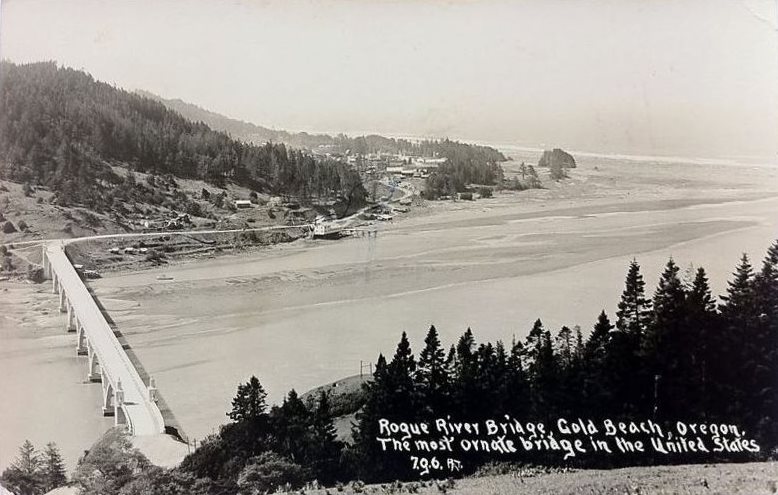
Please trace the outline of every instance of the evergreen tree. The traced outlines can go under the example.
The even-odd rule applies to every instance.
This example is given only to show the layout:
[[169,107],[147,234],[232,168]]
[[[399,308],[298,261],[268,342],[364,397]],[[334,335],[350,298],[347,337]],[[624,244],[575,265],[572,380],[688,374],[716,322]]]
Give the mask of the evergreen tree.
[[[393,405],[392,410],[399,414],[406,414],[414,412],[416,394],[413,377],[416,371],[416,362],[406,332],[403,332],[392,361],[388,364],[388,377],[393,396]],[[409,421],[413,418],[406,418]]]
[[574,330],[575,345],[574,350],[574,358],[579,361],[583,359],[584,355],[584,341],[580,325],[575,325],[573,330]]
[[443,410],[447,398],[448,378],[446,367],[446,355],[441,346],[436,328],[432,324],[425,339],[425,346],[419,355],[419,361],[416,371],[415,380],[419,389],[419,396],[421,407],[425,409],[424,415],[431,418],[435,413]]
[[470,402],[470,410],[473,418],[480,419],[494,416],[497,411],[501,409],[500,385],[503,381],[504,363],[500,363],[495,348],[491,343],[487,342],[478,346],[476,354],[477,367],[475,374],[477,378],[475,384],[472,400]]
[[311,463],[317,479],[324,483],[333,483],[337,478],[339,460],[342,444],[338,442],[330,406],[330,401],[328,395],[321,391],[317,403],[312,415],[312,430],[310,452]]
[[686,303],[686,318],[684,339],[680,347],[686,351],[685,368],[680,372],[687,378],[685,394],[690,415],[707,418],[712,411],[714,402],[719,394],[711,385],[711,363],[715,363],[720,350],[721,341],[718,325],[715,302],[711,294],[708,279],[704,268],[700,267],[696,270],[693,280],[688,288]]
[[639,341],[649,321],[651,308],[650,302],[645,295],[645,283],[640,272],[640,267],[636,260],[633,259],[629,266],[624,289],[618,306],[616,327],[623,331],[630,333]]
[[41,474],[41,461],[40,456],[30,441],[26,440],[23,445],[19,448],[19,454],[13,462],[7,469],[3,471],[1,478],[6,485],[19,495],[38,495],[42,493],[45,487]]
[[737,267],[732,280],[728,282],[727,294],[721,297],[724,302],[720,305],[721,321],[721,348],[727,355],[732,364],[719,370],[718,381],[722,390],[722,414],[731,415],[745,412],[749,407],[749,401],[757,392],[754,377],[758,363],[754,359],[763,351],[753,344],[758,325],[758,316],[756,312],[754,293],[754,273],[748,257],[744,252]]
[[533,411],[535,416],[548,422],[557,412],[557,406],[559,378],[559,369],[554,351],[551,334],[549,331],[544,331],[538,345],[538,351],[536,359],[529,367],[531,394],[533,401]]
[[608,369],[613,364],[609,358],[609,342],[614,328],[604,310],[602,310],[584,347],[584,377],[583,381],[584,409],[589,411],[593,415],[614,413],[612,398],[618,385],[618,375],[611,374],[619,372],[615,369]]
[[555,341],[555,348],[561,367],[568,368],[572,365],[575,352],[575,344],[573,332],[569,327],[563,326],[557,334]]
[[527,368],[530,369],[536,361],[542,347],[543,341],[543,336],[545,331],[541,320],[537,319],[534,323],[532,328],[526,338],[526,341],[523,347],[523,352],[522,361]]
[[532,189],[541,188],[542,184],[537,173],[536,169],[530,164],[527,168],[527,173],[528,177],[527,184],[528,188]]
[[226,415],[231,419],[236,422],[248,420],[256,420],[266,415],[266,393],[256,376],[252,376],[246,384],[242,384],[238,386],[236,397],[232,401],[232,410]]
[[687,364],[688,350],[685,346],[687,329],[685,325],[686,307],[686,295],[679,274],[679,269],[671,257],[667,263],[654,295],[652,320],[647,330],[642,346],[644,370],[643,378],[640,382],[646,407],[653,402],[650,398],[653,391],[651,387],[655,375],[659,375],[661,385],[658,397],[658,404],[654,403],[653,407],[659,407],[662,417],[673,419],[681,419],[690,408],[685,393],[689,388],[689,376],[685,374],[691,367]]
[[274,408],[271,414],[275,437],[276,451],[296,463],[301,464],[308,460],[307,449],[309,441],[309,430],[312,418],[310,413],[293,388],[284,399],[280,407]]
[[475,350],[475,342],[471,328],[467,329],[457,342],[454,362],[454,366],[452,398],[456,413],[463,417],[474,416],[481,407],[477,398],[479,391],[478,362]]
[[505,376],[507,396],[505,402],[505,409],[510,415],[518,418],[522,418],[526,417],[528,412],[529,392],[529,387],[527,378],[522,361],[522,357],[524,354],[523,344],[514,338],[507,361],[507,367]]
[[387,435],[379,430],[379,419],[386,419],[393,421],[413,421],[414,412],[411,402],[412,388],[413,384],[408,371],[411,367],[412,356],[406,334],[404,333],[391,364],[387,364],[383,355],[379,355],[373,376],[373,381],[363,385],[366,397],[365,405],[356,417],[358,424],[353,433],[355,441],[352,456],[359,479],[368,481],[375,480],[402,479],[408,475],[409,469],[407,458],[392,452],[382,450],[377,440]]
[[760,272],[755,276],[754,285],[754,292],[758,327],[758,335],[756,344],[762,349],[761,364],[758,369],[759,375],[756,379],[761,382],[758,386],[762,400],[755,405],[762,411],[759,426],[759,433],[765,443],[769,445],[778,444],[778,240],[769,247]]
[[46,492],[65,485],[67,481],[65,466],[59,451],[55,443],[48,443],[44,452],[42,461],[43,481]]
[[607,343],[609,339],[610,333],[614,328],[604,310],[602,310],[585,345],[584,350],[587,362],[594,363],[601,363],[604,361]]

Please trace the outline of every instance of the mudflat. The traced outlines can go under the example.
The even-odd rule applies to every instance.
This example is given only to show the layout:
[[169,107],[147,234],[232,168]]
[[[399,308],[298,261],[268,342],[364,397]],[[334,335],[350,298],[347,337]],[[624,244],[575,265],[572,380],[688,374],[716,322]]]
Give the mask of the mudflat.
[[[629,261],[637,257],[651,292],[669,255],[684,269],[691,263],[707,268],[714,291],[720,295],[742,251],[748,252],[757,264],[778,232],[778,168],[766,166],[652,162],[583,157],[569,179],[540,190],[498,193],[494,198],[476,201],[430,202],[391,222],[379,224],[378,237],[303,241],[205,260],[184,261],[151,270],[109,273],[90,283],[147,372],[154,376],[166,401],[189,438],[201,439],[227,420],[225,415],[237,385],[256,373],[275,403],[292,387],[300,392],[359,372],[360,360],[374,362],[379,352],[391,355],[402,331],[407,331],[417,352],[429,325],[436,324],[445,346],[450,344],[470,325],[478,341],[523,338],[537,317],[555,333],[561,325],[580,325],[586,335],[601,309],[614,313]],[[64,333],[64,316],[57,314],[55,297],[46,287],[2,282],[0,334],[0,393],[15,400],[0,411],[0,469],[9,463],[26,437],[38,446],[57,441],[71,468],[82,451],[111,423],[99,413],[99,384],[84,384],[85,364],[74,355],[75,337]],[[516,173],[523,156],[505,164],[507,174]]]
[[472,202],[436,202],[395,223],[381,224],[377,238],[354,238],[335,241],[301,241],[269,249],[139,272],[112,274],[92,284],[148,372],[152,375],[188,436],[200,439],[222,423],[237,385],[255,373],[269,391],[270,401],[278,401],[291,387],[301,391],[358,372],[360,361],[374,361],[379,352],[391,355],[401,332],[406,331],[417,348],[430,324],[435,324],[447,346],[470,326],[479,340],[523,338],[538,317],[554,332],[562,325],[580,325],[586,334],[601,309],[614,312],[629,260],[638,258],[651,291],[669,255],[684,269],[691,263],[708,269],[714,290],[720,294],[742,251],[759,259],[778,232],[778,169],[758,166],[627,162],[590,157],[583,159],[569,181],[551,184],[546,190],[503,193],[494,198]]

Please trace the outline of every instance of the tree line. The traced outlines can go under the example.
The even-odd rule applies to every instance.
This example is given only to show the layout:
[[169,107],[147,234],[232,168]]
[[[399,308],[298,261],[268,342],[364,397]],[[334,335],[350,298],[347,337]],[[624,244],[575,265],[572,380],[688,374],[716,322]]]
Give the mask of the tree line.
[[493,147],[474,144],[469,144],[447,139],[428,139],[416,141],[373,135],[350,137],[344,134],[340,134],[332,138],[336,151],[343,153],[360,154],[381,153],[402,154],[416,156],[446,158],[451,161],[466,158],[479,162],[486,163],[491,162],[495,163],[507,161],[505,155]]
[[80,203],[95,209],[105,208],[105,192],[121,186],[122,179],[110,166],[117,165],[139,172],[205,180],[220,187],[229,181],[260,191],[294,195],[303,199],[340,196],[364,202],[365,192],[357,172],[341,161],[319,160],[299,150],[292,150],[281,144],[249,145],[212,130],[204,124],[187,120],[158,102],[95,80],[88,74],[49,62],[18,65],[5,61],[0,66],[0,99],[0,178],[14,181],[48,186],[65,202],[77,198]]
[[[256,377],[239,386],[228,415],[231,421],[201,443],[176,469],[154,468],[126,439],[113,432],[82,457],[73,479],[85,495],[104,494],[140,495],[153,491],[172,494],[250,494],[302,487],[305,483],[330,486],[355,479],[376,482],[415,478],[408,457],[382,450],[376,439],[380,437],[379,420],[417,422],[449,417],[453,420],[478,421],[509,415],[519,421],[540,421],[550,424],[558,417],[641,421],[651,419],[666,426],[678,421],[735,424],[758,442],[762,451],[742,459],[765,459],[778,447],[778,240],[771,246],[757,271],[744,254],[719,305],[712,295],[704,268],[698,268],[685,277],[671,258],[667,263],[652,296],[648,296],[638,262],[631,261],[614,320],[602,310],[587,337],[579,326],[551,331],[538,318],[523,341],[477,343],[471,328],[446,350],[434,325],[430,327],[418,356],[404,332],[390,361],[379,354],[372,381],[365,384],[349,444],[337,439],[329,396],[325,393],[304,402],[293,389],[278,406],[268,407],[264,388]],[[672,458],[588,456],[565,462],[578,467],[612,467],[639,463],[717,461],[729,459],[680,455]],[[532,452],[510,460],[550,466],[565,463],[559,455]],[[483,454],[469,453],[463,458],[467,473],[494,459]],[[13,472],[24,472],[28,461],[17,462]]]
[[[448,416],[468,422],[508,416],[520,420],[552,422],[561,417],[643,421],[652,418],[660,424],[673,424],[677,421],[736,423],[762,446],[762,459],[778,447],[778,263],[778,241],[769,250],[760,270],[756,272],[744,254],[719,306],[711,294],[705,270],[699,267],[689,281],[684,279],[672,258],[667,263],[652,298],[647,295],[638,262],[630,263],[615,322],[602,310],[587,339],[578,328],[564,327],[553,333],[538,318],[524,341],[477,344],[470,328],[446,351],[434,326],[430,327],[419,355],[415,356],[404,332],[391,360],[379,355],[373,381],[366,386],[366,402],[359,414],[353,450],[360,461],[355,470],[363,480],[407,479],[414,476],[407,456],[383,450],[377,441],[380,418],[401,422],[430,421]],[[589,456],[577,460],[578,465],[607,467],[657,461],[652,458]],[[516,457],[515,461],[552,464],[561,462],[559,457],[539,452]],[[465,456],[470,470],[489,459],[477,453]],[[675,457],[674,462],[712,460],[688,455]]]
[[2,484],[18,495],[40,495],[67,484],[67,478],[64,463],[58,448],[55,443],[48,443],[43,452],[39,452],[28,439],[19,449],[18,455],[9,467],[5,469],[0,477]]

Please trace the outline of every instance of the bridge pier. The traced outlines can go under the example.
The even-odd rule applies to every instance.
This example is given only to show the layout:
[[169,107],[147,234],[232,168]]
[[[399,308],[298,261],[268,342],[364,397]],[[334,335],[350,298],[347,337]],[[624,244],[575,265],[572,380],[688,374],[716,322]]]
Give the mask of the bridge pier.
[[52,293],[57,293],[59,289],[59,281],[57,277],[55,272],[52,272],[52,277],[51,275],[52,281]]
[[102,388],[103,388],[103,395],[102,393],[103,401],[102,410],[104,416],[115,416],[116,410],[114,395],[114,389],[112,385],[109,380],[104,380]]
[[79,356],[88,354],[87,343],[87,337],[83,325],[79,322],[77,329],[77,340],[76,349]]
[[120,378],[117,382],[116,389],[114,392],[114,409],[115,425],[123,424],[127,424],[127,419],[124,414],[123,403],[124,405],[124,391],[122,386]]
[[103,378],[102,373],[102,367],[96,354],[91,344],[87,339],[88,363],[88,367],[87,380],[94,382],[102,381]]
[[43,273],[44,279],[48,279],[52,278],[52,273],[51,266],[50,262],[46,253],[46,247],[45,243],[42,247],[42,255]]
[[60,312],[64,313],[67,312],[67,305],[68,303],[66,295],[64,290],[61,286],[60,288],[59,301],[59,308]]
[[75,332],[78,325],[77,317],[75,315],[75,310],[72,304],[68,301],[67,309],[67,313],[66,332]]

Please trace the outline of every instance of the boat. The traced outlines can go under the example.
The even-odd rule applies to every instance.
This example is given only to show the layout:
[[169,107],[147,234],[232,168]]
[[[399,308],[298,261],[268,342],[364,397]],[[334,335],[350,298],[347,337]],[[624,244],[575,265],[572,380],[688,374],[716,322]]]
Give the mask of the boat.
[[314,224],[313,235],[314,238],[340,238],[343,234],[343,228],[341,225],[330,222],[323,222]]

